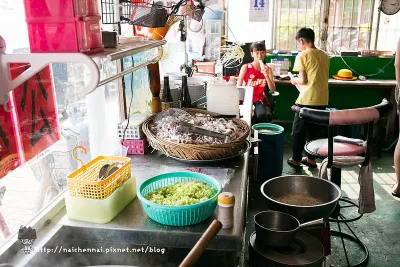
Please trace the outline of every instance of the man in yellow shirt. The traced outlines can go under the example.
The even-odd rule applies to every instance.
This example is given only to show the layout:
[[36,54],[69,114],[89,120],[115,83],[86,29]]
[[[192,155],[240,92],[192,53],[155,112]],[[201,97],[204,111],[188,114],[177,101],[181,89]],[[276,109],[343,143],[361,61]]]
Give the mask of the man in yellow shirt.
[[[328,103],[328,95],[329,63],[329,56],[323,51],[316,48],[314,44],[315,38],[315,34],[313,30],[308,28],[301,28],[296,35],[296,41],[301,52],[296,58],[293,71],[299,72],[299,77],[295,77],[290,73],[291,79],[291,83],[296,86],[299,91],[299,96],[296,102],[297,106],[325,110]],[[288,159],[288,164],[296,169],[301,169],[301,163],[310,167],[317,167],[315,160],[312,156],[302,158],[302,153],[307,140],[308,142],[318,138],[318,134],[321,130],[319,125],[308,123],[299,118],[299,116],[296,112],[293,124],[292,135],[292,149],[293,153],[292,158]]]

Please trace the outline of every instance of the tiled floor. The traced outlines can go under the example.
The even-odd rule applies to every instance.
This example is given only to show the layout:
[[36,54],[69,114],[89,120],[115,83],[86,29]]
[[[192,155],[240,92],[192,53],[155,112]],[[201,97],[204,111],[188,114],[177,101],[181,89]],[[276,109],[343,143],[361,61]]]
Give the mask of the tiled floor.
[[[370,214],[366,214],[359,220],[350,224],[352,228],[357,234],[360,239],[368,248],[370,253],[370,257],[368,266],[380,267],[393,266],[400,266],[400,258],[395,256],[400,250],[400,245],[398,240],[400,229],[400,199],[392,196],[391,191],[392,186],[395,182],[395,171],[393,165],[393,151],[389,152],[384,152],[382,157],[378,158],[374,155],[371,160],[373,171],[376,211]],[[253,215],[265,209],[265,205],[260,190],[260,184],[251,184],[250,187],[245,246],[247,247],[249,235],[254,231]],[[358,181],[358,167],[342,169],[342,183],[341,188],[344,195],[357,202],[360,188]],[[332,237],[332,250],[333,266],[347,266],[340,238]],[[318,170],[314,170],[310,171],[307,167],[300,171],[294,171],[291,167],[286,164],[286,159],[290,157],[290,147],[286,144],[285,150],[283,175],[289,175],[296,174],[318,176]],[[348,245],[350,263],[353,264],[363,255],[355,246]],[[358,214],[356,208],[352,208],[348,211],[353,217]],[[336,223],[331,223],[331,229],[337,229]]]
[[[392,255],[397,255],[400,248],[398,241],[398,236],[400,229],[400,212],[399,203],[400,199],[394,197],[390,194],[392,185],[395,183],[395,174],[393,166],[393,159],[392,152],[383,154],[382,158],[372,157],[372,163],[374,174],[374,181],[375,195],[377,210],[371,214],[367,214],[360,220],[353,224],[353,228],[368,247],[371,253],[371,257],[369,266],[400,266],[400,260]],[[43,198],[43,184],[36,179],[32,169],[26,165],[17,169],[9,175],[0,180],[0,186],[6,186],[6,191],[0,208],[0,212],[5,221],[8,228],[11,233],[15,233],[19,229],[20,225],[26,223],[33,218],[39,207],[39,200],[40,194]],[[343,193],[351,199],[357,201],[359,192],[358,175],[358,169],[357,167],[342,170],[342,187]],[[251,221],[252,215],[263,209],[256,205],[259,192],[259,186],[252,184],[249,198],[248,229],[247,233],[252,233],[253,222]],[[335,256],[336,266],[345,266],[344,262],[343,253],[339,248],[339,243],[335,242],[333,251]],[[317,170],[310,171],[307,167],[297,174],[304,174],[317,176]],[[284,164],[284,170],[283,175],[296,174],[288,165]],[[286,146],[285,161],[289,156],[290,148]],[[0,244],[4,242],[5,238],[2,232],[0,235]]]

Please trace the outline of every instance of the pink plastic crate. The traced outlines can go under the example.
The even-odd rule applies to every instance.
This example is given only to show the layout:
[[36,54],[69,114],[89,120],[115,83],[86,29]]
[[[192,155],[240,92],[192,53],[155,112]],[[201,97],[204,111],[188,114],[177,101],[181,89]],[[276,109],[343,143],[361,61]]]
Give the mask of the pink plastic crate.
[[98,0],[24,0],[25,12],[27,19],[40,18],[49,17],[56,18],[65,17],[69,18],[76,17],[83,17],[88,16],[99,15]]
[[88,15],[98,15],[99,13],[99,9],[98,0],[87,0],[88,6]]
[[[123,146],[128,147],[128,151],[127,154],[131,155],[138,154],[142,155],[145,154],[147,146],[147,140],[145,139],[141,139],[139,140],[124,140]],[[121,141],[122,143],[122,140]]]
[[93,16],[87,17],[74,18],[67,20],[63,18],[45,18],[27,19],[29,37],[31,52],[74,52],[95,53],[104,50],[102,43],[102,39],[100,21],[100,16]]

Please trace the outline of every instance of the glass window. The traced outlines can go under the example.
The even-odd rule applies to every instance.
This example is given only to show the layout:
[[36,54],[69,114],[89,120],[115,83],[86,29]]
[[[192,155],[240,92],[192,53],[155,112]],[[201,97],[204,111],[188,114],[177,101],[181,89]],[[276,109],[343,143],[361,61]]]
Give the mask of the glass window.
[[[342,51],[359,51],[367,49],[377,49],[383,51],[394,51],[396,46],[397,41],[400,36],[400,13],[390,16],[380,13],[380,18],[378,22],[378,7],[380,4],[380,0],[330,0],[329,2],[327,28],[328,26],[327,52],[332,53],[338,53]],[[296,50],[295,34],[299,28],[306,27],[312,28],[316,34],[316,46],[319,47],[319,36],[323,11],[322,0],[292,0],[288,1],[276,0],[277,8],[275,42],[275,49],[286,50]],[[377,26],[379,23],[379,31]]]
[[297,50],[295,38],[297,31],[301,28],[305,27],[312,28],[315,32],[316,45],[319,46],[319,38],[321,14],[321,0],[292,0],[288,1],[280,0],[277,3],[277,12],[275,48],[281,50]]
[[[28,223],[42,210],[46,207],[67,188],[66,176],[80,166],[71,156],[71,151],[75,146],[80,145],[88,149],[88,155],[83,155],[79,150],[78,155],[85,163],[95,156],[103,153],[110,155],[119,153],[120,146],[117,137],[117,124],[121,121],[118,81],[107,83],[88,96],[83,95],[81,89],[85,86],[84,75],[86,68],[81,64],[62,63],[50,65],[11,93],[12,112],[7,112],[0,106],[0,231],[0,246],[11,236],[18,232],[20,226]],[[5,40],[7,44],[7,53],[24,53],[29,52],[29,42],[24,10],[23,0],[0,0],[0,34]],[[116,62],[103,62],[101,70],[101,80],[115,74],[117,70]],[[12,64],[12,75],[16,76],[27,68],[27,64]]]
[[355,1],[357,0],[331,0],[329,8],[328,47],[328,52],[353,51],[359,51],[364,49],[368,49],[370,41],[371,22],[373,9],[373,0]]

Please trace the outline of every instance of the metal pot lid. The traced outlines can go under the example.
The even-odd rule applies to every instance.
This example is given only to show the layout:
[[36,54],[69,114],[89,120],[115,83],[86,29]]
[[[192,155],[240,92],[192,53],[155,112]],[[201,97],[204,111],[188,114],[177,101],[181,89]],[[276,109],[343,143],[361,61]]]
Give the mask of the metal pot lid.
[[256,241],[256,234],[255,232],[251,235],[249,243],[249,257],[250,262],[255,262],[262,265],[259,266],[273,266],[275,267],[294,266],[320,267],[324,259],[324,249],[321,242],[311,235],[303,231],[296,232],[296,235],[293,244],[288,248],[273,248],[259,245]]

